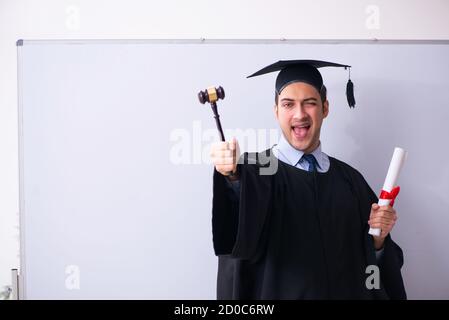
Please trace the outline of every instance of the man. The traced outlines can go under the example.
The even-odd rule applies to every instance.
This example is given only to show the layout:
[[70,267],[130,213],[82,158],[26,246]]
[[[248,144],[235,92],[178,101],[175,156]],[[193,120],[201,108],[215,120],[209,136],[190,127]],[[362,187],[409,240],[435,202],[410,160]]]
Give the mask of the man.
[[[395,210],[389,206],[377,206],[377,197],[359,172],[343,162],[328,156],[321,150],[320,137],[321,126],[329,111],[329,103],[326,97],[326,90],[318,68],[325,66],[345,66],[327,62],[310,60],[279,61],[257,72],[252,76],[280,70],[276,80],[276,87],[274,113],[283,134],[279,143],[272,148],[261,153],[245,153],[238,162],[238,144],[236,140],[214,144],[210,153],[214,164],[213,211],[213,235],[214,249],[219,258],[217,289],[217,299],[405,299],[406,295],[400,270],[403,263],[402,251],[389,236],[397,218]],[[378,266],[381,287],[369,286],[367,266]],[[380,236],[374,237],[368,234],[369,226],[382,229]],[[355,102],[352,96],[347,98],[350,104]]]

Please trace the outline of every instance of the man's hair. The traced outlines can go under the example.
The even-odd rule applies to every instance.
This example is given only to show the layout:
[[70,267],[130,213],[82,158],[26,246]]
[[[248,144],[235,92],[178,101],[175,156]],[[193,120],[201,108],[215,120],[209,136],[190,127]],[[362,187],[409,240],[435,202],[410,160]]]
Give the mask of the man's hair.
[[[320,91],[320,97],[323,104],[324,104],[325,100],[326,102],[327,96],[327,89],[324,84],[323,84]],[[275,104],[278,105],[278,102],[279,96],[277,92],[275,92]]]

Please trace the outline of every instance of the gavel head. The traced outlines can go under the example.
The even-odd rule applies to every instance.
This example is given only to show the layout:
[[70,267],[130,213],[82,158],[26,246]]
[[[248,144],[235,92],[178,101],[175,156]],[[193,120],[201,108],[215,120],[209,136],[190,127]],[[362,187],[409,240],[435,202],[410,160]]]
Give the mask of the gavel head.
[[200,103],[205,104],[206,102],[213,103],[220,99],[224,99],[225,95],[224,89],[220,86],[218,88],[212,87],[210,87],[207,89],[198,93],[198,96]]

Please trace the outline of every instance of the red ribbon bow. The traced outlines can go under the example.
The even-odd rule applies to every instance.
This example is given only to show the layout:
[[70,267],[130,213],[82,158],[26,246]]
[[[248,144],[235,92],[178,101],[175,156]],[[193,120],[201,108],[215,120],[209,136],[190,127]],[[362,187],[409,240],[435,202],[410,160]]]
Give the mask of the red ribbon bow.
[[382,190],[380,195],[380,199],[387,199],[391,200],[389,205],[392,207],[394,204],[395,199],[399,193],[400,189],[400,187],[399,186],[395,186],[390,192],[383,190]]

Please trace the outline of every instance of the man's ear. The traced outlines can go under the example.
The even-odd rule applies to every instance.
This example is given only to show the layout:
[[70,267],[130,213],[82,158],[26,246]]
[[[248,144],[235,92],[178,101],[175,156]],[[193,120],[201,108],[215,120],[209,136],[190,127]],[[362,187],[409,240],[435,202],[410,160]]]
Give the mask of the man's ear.
[[278,121],[278,107],[276,103],[274,106],[274,109],[273,110],[276,118]]
[[323,118],[326,118],[328,116],[329,112],[329,103],[327,99],[325,102],[324,100],[323,107]]

